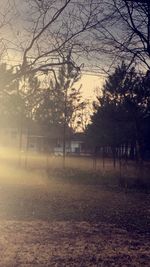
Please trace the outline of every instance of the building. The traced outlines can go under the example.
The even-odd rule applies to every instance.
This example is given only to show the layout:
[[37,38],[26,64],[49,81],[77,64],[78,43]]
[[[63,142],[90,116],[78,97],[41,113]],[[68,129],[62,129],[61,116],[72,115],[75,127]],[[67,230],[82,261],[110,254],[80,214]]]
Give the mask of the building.
[[[4,125],[0,127],[0,148],[4,148],[17,149],[23,152],[27,151],[36,152],[46,152],[54,154],[59,156],[63,155],[64,140],[63,131],[63,127],[52,127],[51,129],[43,126],[40,126],[36,123],[32,121],[25,122],[20,128],[17,124],[15,125]],[[73,134],[71,131],[67,131],[65,138],[65,150],[66,154],[73,154],[78,155],[83,153],[83,133],[77,133]]]
[[[66,138],[65,143],[65,150],[66,154],[71,155],[80,155],[84,153],[85,152],[84,145],[84,138],[83,133],[75,133]],[[61,139],[58,139],[56,146],[54,148],[54,154],[59,156],[63,155],[64,143],[65,142]]]

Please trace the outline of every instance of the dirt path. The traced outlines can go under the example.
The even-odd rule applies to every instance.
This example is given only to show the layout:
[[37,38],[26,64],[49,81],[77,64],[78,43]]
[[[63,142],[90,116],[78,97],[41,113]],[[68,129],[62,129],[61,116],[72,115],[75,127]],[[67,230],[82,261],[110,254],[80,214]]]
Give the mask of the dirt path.
[[[99,187],[64,184],[54,180],[55,179],[48,180],[43,172],[31,172],[23,173],[18,171],[6,170],[9,172],[0,181],[0,267],[30,267],[34,266],[38,267],[55,266],[59,267],[68,266],[84,267],[89,266],[100,266],[104,267],[115,266],[135,266],[133,267],[149,266],[150,258],[150,242],[148,233],[149,219],[149,210],[148,206],[149,200],[149,196],[139,195],[134,196],[130,195],[126,196],[121,193],[110,192]],[[143,233],[135,230],[143,228],[146,229]]]

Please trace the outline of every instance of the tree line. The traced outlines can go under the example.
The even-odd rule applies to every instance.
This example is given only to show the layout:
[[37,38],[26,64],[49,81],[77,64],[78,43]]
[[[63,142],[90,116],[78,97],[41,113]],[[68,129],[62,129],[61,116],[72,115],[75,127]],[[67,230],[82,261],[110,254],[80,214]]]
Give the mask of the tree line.
[[59,132],[61,136],[65,126],[66,133],[68,132],[72,133],[82,126],[83,110],[88,103],[81,98],[81,85],[79,84],[80,74],[71,64],[63,64],[58,70],[56,74],[57,80],[48,75],[44,76],[41,78],[31,72],[31,73],[18,79],[13,79],[14,71],[14,67],[8,68],[7,64],[0,64],[0,81],[2,88],[0,98],[0,123],[2,127],[11,125],[19,128],[31,126],[31,123],[37,123],[41,128],[44,127],[51,131]]
[[[150,5],[149,0],[110,0],[105,1],[81,0],[68,0],[62,1],[54,0],[48,1],[24,0],[20,1],[16,0],[8,1],[2,5],[2,11],[0,15],[0,29],[2,38],[0,40],[0,56],[1,62],[9,60],[11,67],[7,68],[5,64],[1,64],[1,122],[12,121],[12,115],[21,125],[22,117],[38,120],[42,124],[54,125],[57,121],[59,127],[66,124],[68,129],[75,128],[78,124],[86,126],[83,122],[83,115],[86,105],[81,99],[79,89],[72,88],[83,66],[82,62],[101,65],[101,69],[107,69],[108,79],[103,88],[102,96],[98,97],[98,103],[94,106],[95,112],[91,119],[92,123],[87,130],[89,135],[93,127],[98,126],[93,133],[95,144],[99,138],[99,143],[108,144],[112,147],[115,155],[116,151],[113,147],[121,147],[122,153],[128,154],[130,149],[130,156],[138,159],[145,157],[145,147],[149,146],[148,138],[149,128],[149,113],[148,109],[149,103],[148,87],[149,73],[145,74],[137,74],[137,68],[142,69],[144,73],[150,68],[149,62],[150,54]],[[44,91],[40,76],[44,77],[51,72],[53,76],[46,86]],[[126,64],[116,68],[115,73],[110,70],[123,59],[126,58]],[[99,121],[104,125],[99,133]],[[136,69],[132,68],[132,63],[136,63]],[[104,62],[104,57],[108,59]],[[115,85],[109,87],[111,83]]]
[[[108,77],[100,93],[97,97],[97,100],[94,104],[94,113],[91,118],[91,124],[88,125],[86,132],[89,144],[93,145],[99,152],[103,148],[105,153],[114,157],[122,157],[139,161],[150,158],[150,142],[149,138],[150,134],[150,76],[148,71],[146,75],[142,73],[137,73],[136,69],[133,67],[129,69],[127,65],[123,62],[121,65],[117,66],[114,72],[110,75]],[[110,149],[108,154],[107,152],[109,147]]]

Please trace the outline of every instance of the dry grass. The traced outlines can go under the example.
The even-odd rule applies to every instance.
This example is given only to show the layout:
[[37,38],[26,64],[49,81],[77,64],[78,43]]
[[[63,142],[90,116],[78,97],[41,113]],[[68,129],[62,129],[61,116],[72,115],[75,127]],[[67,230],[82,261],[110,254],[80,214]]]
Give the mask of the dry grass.
[[16,266],[24,267],[34,267],[32,266],[41,267],[53,266],[62,267],[87,267],[91,266],[94,267],[99,266],[106,267],[137,266],[135,267],[149,266],[150,256],[150,242],[145,236],[132,234],[118,228],[113,225],[108,225],[101,223],[93,224],[95,223],[81,222],[52,222],[34,221],[30,222],[4,221],[0,225],[0,230],[1,234],[0,241],[1,248],[0,255],[0,267],[18,267]]
[[[112,162],[107,163],[111,168],[105,171],[99,167],[98,172],[93,172],[92,160],[88,159],[80,159],[76,158],[76,162],[71,158],[67,159],[66,163],[69,168],[62,170],[62,157],[52,157],[48,159],[43,155],[29,155],[28,160],[27,169],[17,167],[18,157],[14,154],[12,158],[2,159],[0,179],[0,267],[15,267],[19,266],[24,267],[44,267],[49,266],[68,267],[72,266],[79,267],[100,266],[104,267],[115,266],[133,266],[138,267],[145,266],[149,266],[150,258],[150,243],[149,239],[150,235],[150,195],[138,192],[129,191],[128,194],[114,186],[109,186],[112,182],[107,174],[112,173]],[[22,158],[21,164],[24,165],[24,159]]]

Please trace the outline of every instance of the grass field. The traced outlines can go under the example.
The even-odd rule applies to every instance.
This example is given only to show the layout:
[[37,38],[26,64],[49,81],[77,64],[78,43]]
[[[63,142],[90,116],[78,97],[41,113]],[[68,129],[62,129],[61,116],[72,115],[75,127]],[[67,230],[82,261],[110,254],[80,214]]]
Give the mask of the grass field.
[[[99,266],[105,267],[114,266],[133,266],[138,267],[145,266],[149,266],[150,258],[150,195],[139,191],[129,190],[127,193],[118,186],[116,176],[118,170],[113,171],[112,161],[108,161],[104,170],[101,162],[99,162],[99,169],[93,171],[92,160],[89,158],[76,158],[76,162],[71,158],[67,158],[66,164],[66,168],[62,170],[62,158],[50,157],[48,158],[44,155],[28,155],[27,165],[24,169],[25,157],[18,162],[18,155],[14,153],[12,157],[1,157],[0,190],[0,267],[15,267],[19,266],[23,267],[70,266],[80,267]],[[18,163],[22,163],[19,168]]]
[[[118,160],[117,159],[115,169],[113,159],[108,159],[108,158],[104,160],[100,158],[96,159],[89,157],[70,156],[65,158],[65,168],[69,170],[69,175],[71,175],[71,179],[83,181],[82,176],[86,177],[85,181],[90,180],[97,182],[104,183],[109,183],[115,186],[120,185],[126,188],[131,189],[129,188],[141,190],[150,191],[150,162],[144,162],[142,166],[132,161]],[[59,174],[59,170],[61,171],[61,175],[63,175],[62,170],[64,166],[64,162],[63,157],[46,154],[39,153],[32,153],[20,152],[13,150],[9,150],[1,151],[0,149],[0,159],[3,165],[9,163],[10,166],[22,167],[23,169],[34,170],[46,170],[51,173],[56,171],[57,174]],[[70,171],[70,170],[74,170],[74,178]],[[66,172],[65,175],[66,177],[68,172]]]

